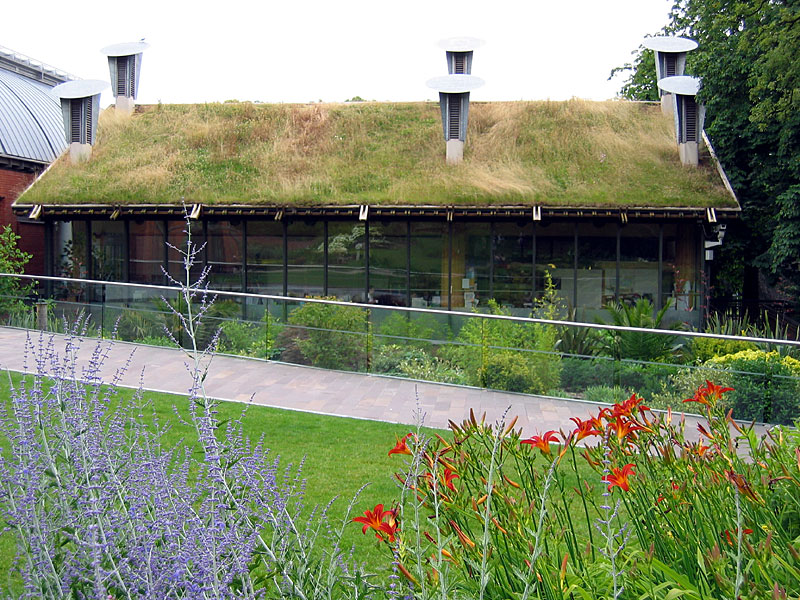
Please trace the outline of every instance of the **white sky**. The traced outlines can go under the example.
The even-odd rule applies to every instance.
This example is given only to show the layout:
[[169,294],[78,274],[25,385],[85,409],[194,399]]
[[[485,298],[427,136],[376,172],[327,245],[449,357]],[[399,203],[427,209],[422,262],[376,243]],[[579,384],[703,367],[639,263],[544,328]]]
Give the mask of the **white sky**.
[[[152,46],[144,53],[138,103],[186,103],[223,101],[227,99],[273,102],[341,101],[356,95],[369,100],[425,100],[439,97],[424,85],[427,79],[447,73],[444,51],[435,46],[439,39],[455,36],[472,36],[487,42],[474,55],[472,74],[485,79],[486,85],[472,93],[472,100],[567,99],[573,97],[600,100],[614,97],[622,79],[607,81],[611,68],[629,61],[645,34],[655,33],[665,24],[673,0],[405,0],[348,0],[344,2],[313,0],[226,0],[211,2],[200,0],[123,0],[119,2],[31,0],[24,2],[4,2],[0,15],[0,44],[86,79],[109,80],[107,58],[98,51],[108,45],[145,39]],[[108,90],[101,99],[104,106],[113,101]]]

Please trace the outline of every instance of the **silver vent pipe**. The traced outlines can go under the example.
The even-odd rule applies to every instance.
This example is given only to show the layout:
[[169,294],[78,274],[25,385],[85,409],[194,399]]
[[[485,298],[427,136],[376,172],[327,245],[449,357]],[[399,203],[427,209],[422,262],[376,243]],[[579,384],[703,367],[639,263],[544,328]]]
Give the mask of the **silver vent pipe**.
[[701,87],[701,80],[695,77],[687,76],[674,76],[664,78],[658,81],[659,88],[668,94],[672,100],[677,144],[682,165],[697,166],[699,162],[699,143],[701,139],[704,125],[705,107],[696,102],[696,95]]
[[142,53],[150,46],[143,41],[138,42],[123,43],[105,47],[100,51],[108,57],[112,92],[115,97],[115,109],[126,114],[130,114],[134,111],[136,98],[138,93],[142,59]]
[[[668,77],[685,75],[686,56],[688,52],[698,48],[698,43],[692,39],[672,36],[655,36],[644,39],[643,44],[646,48],[653,50],[655,55],[656,76],[657,82]],[[670,93],[659,89],[661,100],[662,112],[667,115],[672,114],[673,102]]]
[[458,164],[462,161],[468,121],[469,103],[469,95],[471,90],[481,87],[485,82],[481,79],[471,75],[454,74],[431,79],[427,83],[428,87],[439,91],[444,137],[446,144],[446,163],[451,164]]
[[100,110],[100,92],[109,86],[106,82],[98,80],[75,80],[58,85],[52,89],[51,94],[60,99],[65,130],[65,138],[69,146],[70,159],[73,164],[89,159],[95,139],[98,119]]

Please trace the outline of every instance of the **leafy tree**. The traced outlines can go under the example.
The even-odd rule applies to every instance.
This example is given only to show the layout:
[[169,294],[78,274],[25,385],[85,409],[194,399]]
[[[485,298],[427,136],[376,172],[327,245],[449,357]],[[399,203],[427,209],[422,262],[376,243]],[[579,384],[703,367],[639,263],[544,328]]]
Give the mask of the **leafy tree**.
[[[21,238],[14,233],[9,225],[5,225],[0,235],[0,273],[24,274],[24,267],[32,256],[19,249],[16,242]],[[0,315],[6,315],[24,310],[22,299],[30,292],[30,285],[22,283],[18,278],[0,277]]]
[[[732,267],[763,268],[796,297],[800,288],[800,59],[800,0],[678,0],[663,31],[694,38],[700,47],[688,55],[687,72],[702,78],[703,85],[699,98],[707,107],[706,130],[742,204],[742,224],[721,252],[722,272],[729,274]],[[655,99],[653,53],[640,48],[634,62],[614,71],[630,70],[631,74],[620,94],[634,99]]]

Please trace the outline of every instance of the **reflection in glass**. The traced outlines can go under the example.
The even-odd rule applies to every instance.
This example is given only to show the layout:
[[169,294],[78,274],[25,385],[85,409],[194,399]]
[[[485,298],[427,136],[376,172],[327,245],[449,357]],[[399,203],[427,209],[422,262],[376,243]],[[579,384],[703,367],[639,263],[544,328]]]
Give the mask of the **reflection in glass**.
[[292,296],[306,297],[323,295],[324,277],[324,225],[322,221],[307,222],[299,221],[293,221],[288,224],[287,232],[288,294]]
[[574,264],[575,250],[575,225],[571,223],[554,223],[547,225],[536,225],[536,290],[537,296],[541,294],[545,287],[547,274],[551,279],[558,296],[566,307],[575,306]]
[[465,309],[469,310],[476,307],[485,308],[490,297],[491,249],[491,232],[489,223],[454,223],[453,227],[452,284],[451,305],[453,309]]
[[369,258],[369,267],[370,301],[378,304],[394,306],[408,306],[408,225],[406,221],[398,222],[377,221],[370,223]]
[[411,222],[411,307],[417,307],[448,308],[448,228],[447,223],[420,222]]
[[577,305],[579,318],[584,319],[605,314],[602,308],[615,301],[616,289],[617,224],[596,225],[592,223],[583,223],[578,225]]
[[680,321],[699,326],[700,318],[700,289],[698,243],[699,232],[696,226],[685,224],[665,224],[663,231],[663,259],[662,282],[663,305],[669,304],[670,308],[665,317],[668,321]]
[[130,281],[135,283],[156,284],[164,284],[163,270],[166,248],[166,243],[164,222],[159,220],[142,220],[140,221],[130,221],[129,228]]
[[206,232],[207,240],[206,244],[207,262],[209,269],[209,287],[213,289],[239,291],[243,290],[242,277],[243,264],[242,255],[242,243],[243,227],[241,221],[234,222],[228,221],[209,221],[206,225]]
[[63,277],[78,278],[89,278],[87,250],[88,252],[87,235],[88,225],[86,221],[73,221],[69,222],[57,221],[53,224],[53,255],[54,275]]
[[634,304],[637,300],[647,299],[656,307],[658,302],[659,267],[659,226],[650,224],[627,224],[620,230],[620,271],[619,294],[621,303]]
[[505,307],[530,309],[532,305],[533,291],[533,223],[520,226],[514,223],[497,223],[494,228],[495,235],[494,242],[493,294],[495,300]]
[[126,277],[125,268],[125,224],[120,221],[93,221],[91,225],[92,239],[92,278],[109,281],[125,281]]
[[272,295],[283,295],[284,288],[283,275],[283,235],[284,229],[282,221],[249,221],[246,226],[247,236],[247,292],[262,293]]
[[366,282],[365,271],[365,224],[358,222],[342,222],[330,221],[328,225],[328,296],[334,296],[343,301],[363,302]]

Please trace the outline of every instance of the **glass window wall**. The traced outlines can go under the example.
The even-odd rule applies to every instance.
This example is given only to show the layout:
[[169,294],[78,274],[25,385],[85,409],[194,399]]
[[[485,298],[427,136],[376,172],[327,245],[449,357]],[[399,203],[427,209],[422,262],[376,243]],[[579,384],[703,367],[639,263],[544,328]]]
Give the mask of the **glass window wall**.
[[166,242],[164,222],[159,220],[142,220],[129,222],[129,254],[130,258],[129,275],[131,282],[149,284],[164,284],[163,270],[166,252]]
[[395,306],[407,306],[409,297],[408,290],[408,223],[404,221],[376,221],[370,223],[369,236],[369,267],[370,301],[376,304]]
[[343,301],[364,302],[365,298],[366,277],[365,270],[366,265],[365,256],[366,247],[365,242],[365,224],[360,222],[344,222],[330,221],[328,225],[328,296],[334,296]]
[[207,240],[206,244],[207,262],[209,269],[209,288],[222,290],[243,291],[243,274],[242,245],[243,227],[241,221],[234,222],[227,221],[210,221],[206,223],[206,232]]
[[663,305],[670,305],[665,318],[671,321],[682,321],[699,327],[700,319],[700,292],[701,288],[699,274],[699,229],[693,224],[665,224],[663,231],[663,258],[662,283]]
[[659,242],[660,230],[658,225],[650,224],[627,224],[620,229],[620,273],[619,292],[620,302],[632,305],[641,299],[648,299],[656,308],[658,304],[659,277]]
[[578,229],[577,308],[577,317],[583,320],[594,320],[594,316],[605,316],[604,306],[614,302],[616,297],[617,233],[617,224],[580,223]]
[[491,228],[489,223],[453,223],[452,280],[451,306],[455,310],[470,310],[474,308],[485,309],[488,301],[491,297]]
[[247,239],[247,292],[262,293],[272,295],[283,295],[284,291],[283,251],[284,247],[284,224],[279,221],[251,221],[246,223]]
[[493,290],[494,299],[503,306],[510,308],[516,313],[523,309],[520,314],[528,314],[533,305],[533,224],[498,223],[494,225]]
[[302,297],[322,296],[324,291],[324,250],[325,242],[323,221],[312,222],[294,221],[288,223],[287,233],[288,295]]
[[574,260],[575,256],[575,225],[571,223],[550,223],[536,226],[536,279],[535,283],[537,296],[542,294],[549,278],[554,286],[558,296],[565,307],[575,306]]
[[92,241],[91,245],[92,261],[92,270],[91,274],[93,279],[112,281],[127,281],[126,266],[125,223],[121,221],[92,221],[91,225]]
[[449,261],[448,224],[435,222],[411,222],[411,263],[410,267],[411,287],[411,307],[448,308],[449,282]]

